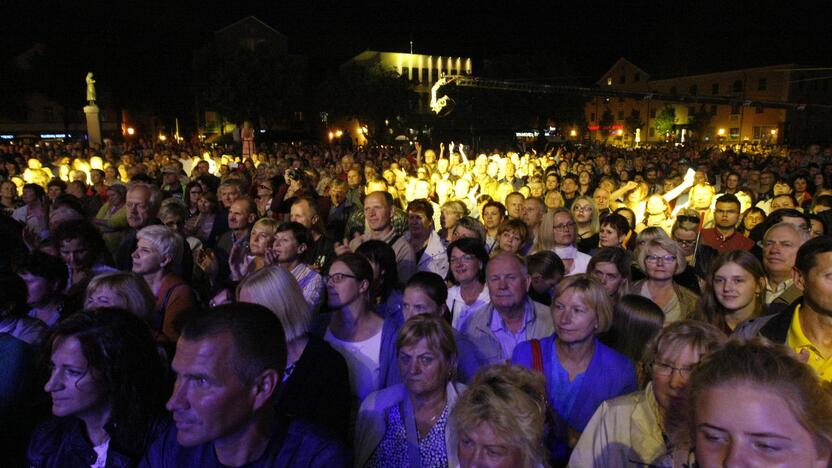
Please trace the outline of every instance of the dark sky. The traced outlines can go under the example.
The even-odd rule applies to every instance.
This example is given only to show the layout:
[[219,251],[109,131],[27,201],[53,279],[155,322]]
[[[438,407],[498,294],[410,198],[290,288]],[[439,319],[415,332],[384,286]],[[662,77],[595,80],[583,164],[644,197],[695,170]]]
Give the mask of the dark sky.
[[289,36],[290,51],[307,56],[315,71],[329,69],[365,48],[407,52],[412,39],[415,52],[473,56],[476,64],[492,55],[541,50],[560,55],[585,81],[592,82],[620,56],[626,56],[655,77],[788,62],[823,66],[832,63],[832,5],[828,2],[772,1],[686,1],[640,2],[621,0],[613,2],[549,1],[402,1],[374,2],[366,1],[276,0],[265,2],[227,2],[165,0],[96,2],[84,0],[58,2],[5,0],[2,12],[2,56],[6,57],[34,42],[59,43],[78,50],[71,59],[99,68],[122,62],[126,58],[84,54],[84,42],[103,40],[119,43],[114,48],[137,58],[136,73],[166,73],[153,65],[156,57],[165,57],[162,67],[189,66],[191,50],[211,38],[211,32],[247,15],[254,15]]

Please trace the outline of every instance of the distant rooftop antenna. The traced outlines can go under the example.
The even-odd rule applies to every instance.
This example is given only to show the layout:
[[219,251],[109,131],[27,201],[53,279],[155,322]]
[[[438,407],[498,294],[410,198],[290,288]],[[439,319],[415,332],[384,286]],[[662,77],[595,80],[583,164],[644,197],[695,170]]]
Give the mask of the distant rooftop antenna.
[[411,39],[410,44],[410,53],[412,56],[413,52],[413,42]]

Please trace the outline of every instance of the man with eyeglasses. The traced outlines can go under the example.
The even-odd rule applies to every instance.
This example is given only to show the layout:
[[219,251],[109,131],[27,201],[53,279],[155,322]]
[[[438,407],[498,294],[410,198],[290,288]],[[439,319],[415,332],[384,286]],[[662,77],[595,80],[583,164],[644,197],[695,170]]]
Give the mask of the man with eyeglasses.
[[714,221],[715,227],[702,230],[702,237],[703,243],[715,249],[721,254],[737,250],[750,250],[755,243],[735,229],[739,220],[741,204],[735,195],[730,194],[726,194],[717,199],[714,211]]

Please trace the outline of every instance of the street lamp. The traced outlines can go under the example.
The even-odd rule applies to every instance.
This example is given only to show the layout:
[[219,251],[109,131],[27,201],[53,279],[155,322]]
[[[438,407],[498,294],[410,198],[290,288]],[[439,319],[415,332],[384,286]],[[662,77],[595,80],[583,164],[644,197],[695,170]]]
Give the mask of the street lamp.
[[130,136],[132,136],[135,134],[135,130],[133,127],[129,127],[126,129],[126,133]]

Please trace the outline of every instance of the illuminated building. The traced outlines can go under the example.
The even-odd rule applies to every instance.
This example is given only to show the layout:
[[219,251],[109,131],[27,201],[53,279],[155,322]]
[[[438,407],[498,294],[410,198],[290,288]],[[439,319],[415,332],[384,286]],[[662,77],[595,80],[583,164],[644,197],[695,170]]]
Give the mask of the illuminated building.
[[[596,86],[603,89],[675,95],[685,102],[664,102],[659,100],[621,97],[592,97],[585,106],[585,115],[591,139],[598,140],[606,139],[613,144],[633,145],[635,141],[634,123],[640,122],[640,138],[642,142],[680,141],[683,128],[693,139],[709,142],[736,143],[747,142],[764,143],[802,143],[828,140],[832,130],[832,113],[785,109],[749,105],[751,101],[826,104],[832,103],[832,78],[820,70],[793,64],[784,64],[657,79],[625,58],[621,58],[596,82]],[[669,134],[659,134],[656,129],[656,119],[667,105],[675,110],[675,127]],[[734,102],[730,104],[704,103],[704,98],[723,98]],[[696,122],[695,116],[699,116],[702,122]]]

